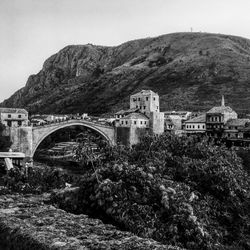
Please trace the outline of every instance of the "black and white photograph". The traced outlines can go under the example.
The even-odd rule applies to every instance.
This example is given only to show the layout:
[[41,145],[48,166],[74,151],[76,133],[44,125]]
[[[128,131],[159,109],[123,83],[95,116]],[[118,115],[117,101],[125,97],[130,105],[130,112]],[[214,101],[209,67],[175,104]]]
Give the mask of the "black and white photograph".
[[0,250],[250,250],[250,0],[26,0],[0,0]]

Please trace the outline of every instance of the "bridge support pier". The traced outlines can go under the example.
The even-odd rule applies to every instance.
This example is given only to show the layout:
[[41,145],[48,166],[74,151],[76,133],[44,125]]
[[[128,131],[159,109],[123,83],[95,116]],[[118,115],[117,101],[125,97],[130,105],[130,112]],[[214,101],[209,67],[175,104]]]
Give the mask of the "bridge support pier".
[[28,161],[31,157],[32,158],[33,135],[32,134],[32,127],[19,127],[17,128],[10,128],[10,138],[12,142],[11,150],[15,151],[24,153]]

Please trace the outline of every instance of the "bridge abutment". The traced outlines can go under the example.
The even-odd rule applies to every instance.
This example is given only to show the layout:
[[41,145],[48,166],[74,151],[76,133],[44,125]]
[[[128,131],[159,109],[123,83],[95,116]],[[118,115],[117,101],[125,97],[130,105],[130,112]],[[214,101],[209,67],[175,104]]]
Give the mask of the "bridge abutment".
[[27,158],[32,158],[33,142],[32,127],[27,127],[15,127],[9,128],[9,133],[12,144],[11,149],[14,151],[20,152],[24,153]]

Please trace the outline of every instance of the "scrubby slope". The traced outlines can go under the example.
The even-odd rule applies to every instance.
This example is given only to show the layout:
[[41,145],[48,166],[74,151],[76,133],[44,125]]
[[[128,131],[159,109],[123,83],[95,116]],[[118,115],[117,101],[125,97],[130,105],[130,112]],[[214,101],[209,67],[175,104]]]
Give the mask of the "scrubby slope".
[[250,40],[238,37],[226,35],[202,33],[175,33],[157,37],[131,41],[115,47],[109,47],[90,45],[76,45],[68,46],[46,60],[41,71],[37,74],[30,76],[25,87],[21,89],[1,104],[1,106],[16,107],[25,107],[32,112],[51,113],[86,112],[94,114],[108,113],[128,106],[129,95],[141,89],[152,89],[160,94],[161,110],[174,109],[206,110],[219,102],[221,93],[225,95],[227,104],[231,106],[239,112],[250,112]]

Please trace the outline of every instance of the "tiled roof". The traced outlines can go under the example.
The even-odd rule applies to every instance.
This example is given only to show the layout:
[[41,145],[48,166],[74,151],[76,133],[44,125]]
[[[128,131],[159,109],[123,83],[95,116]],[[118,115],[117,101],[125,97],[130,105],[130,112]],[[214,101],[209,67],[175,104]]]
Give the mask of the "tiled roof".
[[121,119],[141,119],[148,120],[149,118],[145,115],[141,113],[139,113],[133,112],[135,113],[131,113]]
[[201,115],[197,117],[195,117],[191,119],[186,121],[185,123],[205,123],[206,119],[205,113],[204,115]]
[[227,121],[226,126],[244,126],[247,124],[245,123],[250,123],[250,119],[231,119]]
[[217,106],[219,107],[214,107],[207,112],[208,113],[222,113],[227,112],[232,113],[234,112],[231,107],[227,106]]
[[115,113],[116,115],[120,115],[127,114],[135,112],[139,110],[139,108],[134,108],[126,110],[121,110]]
[[132,95],[131,96],[135,97],[133,96],[143,95],[141,94],[146,95],[150,94],[155,95],[159,95],[151,90],[141,90],[141,91]]
[[188,111],[164,111],[164,114],[167,115],[185,115],[192,112]]
[[27,115],[28,113],[25,109],[11,108],[0,108],[0,113],[14,113],[21,114],[25,114]]

